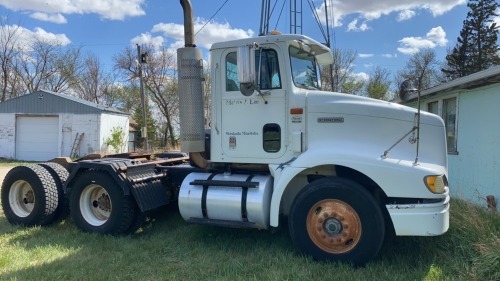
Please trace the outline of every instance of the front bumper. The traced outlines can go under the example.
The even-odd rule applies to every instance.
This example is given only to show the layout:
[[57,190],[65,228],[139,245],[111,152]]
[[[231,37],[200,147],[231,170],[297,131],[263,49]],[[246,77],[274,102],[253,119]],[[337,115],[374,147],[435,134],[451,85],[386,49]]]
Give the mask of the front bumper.
[[386,206],[393,223],[396,235],[399,236],[434,236],[443,234],[449,229],[449,204],[450,198],[447,191],[446,196],[443,200],[436,203],[410,204],[390,204]]

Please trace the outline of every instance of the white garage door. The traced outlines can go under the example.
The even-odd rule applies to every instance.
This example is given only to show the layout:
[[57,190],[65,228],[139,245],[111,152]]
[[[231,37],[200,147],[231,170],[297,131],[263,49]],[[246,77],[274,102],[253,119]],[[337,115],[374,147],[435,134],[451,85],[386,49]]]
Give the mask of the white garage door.
[[16,118],[16,159],[24,160],[46,161],[58,156],[58,137],[59,139],[58,130],[59,126],[58,117],[33,117],[21,116]]

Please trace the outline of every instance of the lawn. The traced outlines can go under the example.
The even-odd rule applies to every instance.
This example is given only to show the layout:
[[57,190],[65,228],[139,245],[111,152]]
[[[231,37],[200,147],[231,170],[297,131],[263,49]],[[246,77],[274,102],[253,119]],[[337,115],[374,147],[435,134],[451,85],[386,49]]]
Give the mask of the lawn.
[[24,161],[20,161],[11,159],[7,159],[3,158],[0,157],[0,167],[13,167],[18,165],[25,164],[33,163],[35,162]]
[[398,237],[387,240],[377,258],[365,266],[358,268],[348,265],[314,261],[307,257],[300,256],[294,249],[286,226],[273,234],[267,231],[232,229],[185,224],[175,207],[165,208],[156,212],[147,224],[133,235],[116,237],[84,233],[80,232],[69,219],[48,227],[35,227],[29,228],[10,225],[0,210],[0,280],[406,280],[500,280],[500,215],[454,199],[451,206],[450,230],[444,236],[432,237]]

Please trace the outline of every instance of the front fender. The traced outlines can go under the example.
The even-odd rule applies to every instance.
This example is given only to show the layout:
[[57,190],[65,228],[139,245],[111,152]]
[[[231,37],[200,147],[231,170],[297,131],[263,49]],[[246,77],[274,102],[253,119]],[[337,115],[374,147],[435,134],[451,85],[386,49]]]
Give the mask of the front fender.
[[444,195],[431,193],[426,187],[424,183],[424,177],[430,175],[447,175],[447,170],[445,166],[420,162],[416,164],[410,160],[396,159],[388,157],[384,158],[374,153],[370,153],[359,149],[358,150],[346,149],[348,150],[335,149],[330,146],[328,149],[309,149],[298,157],[292,162],[282,165],[269,165],[274,177],[274,189],[271,201],[270,216],[270,224],[274,227],[278,225],[280,206],[281,200],[284,193],[289,184],[297,175],[306,170],[321,166],[343,166],[357,171],[365,175],[374,181],[385,193],[389,197],[412,198],[443,198]]

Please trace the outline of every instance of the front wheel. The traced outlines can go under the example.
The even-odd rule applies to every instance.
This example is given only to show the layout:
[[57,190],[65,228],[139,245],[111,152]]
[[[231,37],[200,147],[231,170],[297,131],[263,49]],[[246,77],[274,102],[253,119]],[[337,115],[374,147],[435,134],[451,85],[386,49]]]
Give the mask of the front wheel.
[[106,173],[97,171],[88,171],[77,178],[71,188],[70,199],[70,214],[76,226],[80,229],[86,232],[94,232],[104,234],[122,234],[127,232],[136,216],[137,208],[135,203],[130,195],[124,195],[119,185]]
[[327,177],[308,184],[297,196],[292,204],[289,217],[289,224],[290,234],[294,244],[301,253],[312,256],[315,260],[326,260],[348,262],[361,265],[374,258],[380,249],[384,239],[385,230],[383,217],[379,206],[374,198],[368,191],[358,184],[349,180],[335,177]]

